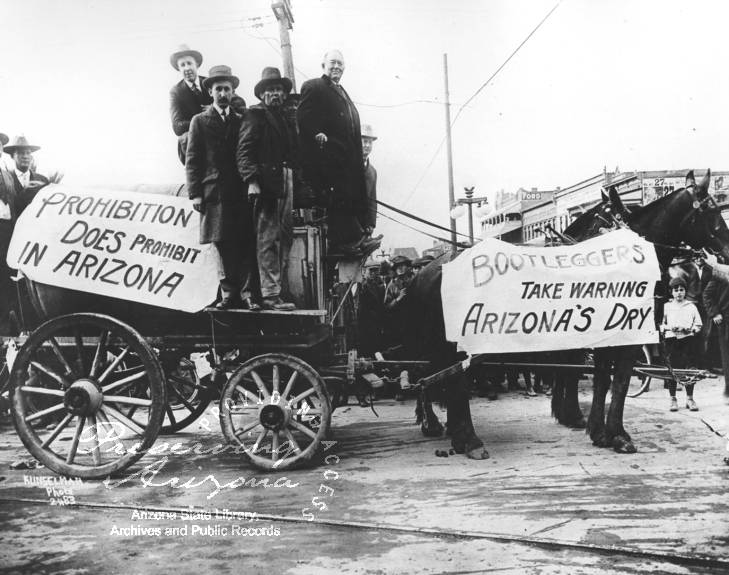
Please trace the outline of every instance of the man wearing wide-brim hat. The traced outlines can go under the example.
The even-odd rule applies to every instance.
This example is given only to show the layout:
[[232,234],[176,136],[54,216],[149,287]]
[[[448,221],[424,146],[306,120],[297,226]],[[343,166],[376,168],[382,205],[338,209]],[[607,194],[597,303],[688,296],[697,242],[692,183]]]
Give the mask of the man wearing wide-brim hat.
[[211,68],[202,86],[212,94],[213,103],[206,111],[196,115],[191,120],[185,160],[188,194],[195,210],[201,214],[200,225],[200,243],[214,243],[220,256],[221,266],[219,272],[221,299],[216,306],[220,309],[242,306],[254,310],[257,306],[253,303],[251,276],[253,261],[253,244],[250,208],[244,194],[244,187],[237,170],[235,158],[241,119],[230,107],[230,102],[239,81],[228,66],[220,65]]
[[293,194],[293,167],[295,156],[295,131],[288,123],[283,112],[283,105],[292,88],[291,80],[282,76],[278,68],[267,67],[262,70],[261,80],[255,85],[254,94],[262,102],[249,108],[243,118],[239,135],[236,158],[239,173],[246,187],[247,195],[253,206],[257,258],[263,308],[281,311],[294,310],[294,304],[283,300],[285,268],[291,243],[292,225],[291,217]]
[[14,138],[11,144],[3,147],[13,158],[15,165],[14,171],[0,170],[0,335],[13,335],[10,318],[12,310],[17,308],[17,297],[14,285],[10,278],[11,271],[6,262],[7,252],[17,218],[32,200],[40,188],[48,184],[49,180],[43,176],[31,170],[32,153],[40,149],[39,146],[31,144],[25,136],[20,135]]
[[371,236],[376,226],[377,212],[377,172],[371,162],[369,157],[373,148],[373,144],[377,139],[373,127],[369,124],[362,124],[361,131],[362,146],[364,166],[365,188],[366,193],[367,209],[364,216],[364,231],[367,236]]
[[170,62],[173,68],[182,73],[182,80],[173,86],[170,92],[170,112],[173,130],[178,139],[178,154],[184,165],[185,151],[187,143],[187,135],[192,117],[203,111],[203,107],[212,103],[212,98],[207,90],[203,88],[204,77],[198,75],[198,68],[202,64],[203,58],[200,52],[191,49],[183,43],[170,57]]

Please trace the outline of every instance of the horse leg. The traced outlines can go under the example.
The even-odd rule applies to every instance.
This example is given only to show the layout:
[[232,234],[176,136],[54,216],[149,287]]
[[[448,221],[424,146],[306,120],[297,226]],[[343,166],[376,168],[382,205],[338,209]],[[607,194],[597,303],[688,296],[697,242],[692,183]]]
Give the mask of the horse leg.
[[623,427],[623,411],[633,369],[633,358],[619,360],[616,365],[615,374],[613,377],[612,396],[607,416],[606,429],[607,436],[613,449],[619,453],[634,453],[638,451]]
[[564,424],[565,391],[563,382],[557,373],[552,380],[552,386],[551,409],[552,415],[560,424]]
[[416,410],[416,423],[420,423],[421,427],[421,433],[426,437],[440,437],[443,433],[444,429],[433,409],[432,402],[428,392],[430,390],[426,390],[419,394]]
[[605,447],[609,446],[605,426],[605,405],[606,395],[610,385],[610,362],[605,356],[596,350],[595,353],[595,369],[593,379],[593,395],[591,407],[588,419],[586,432],[588,433],[594,445],[601,447]]
[[476,434],[472,422],[469,403],[469,397],[466,387],[466,374],[458,374],[452,381],[448,389],[447,418],[447,426],[451,436],[451,443],[454,450],[458,453],[465,453],[468,458],[481,460],[489,458],[489,454],[480,438]]
[[578,387],[579,379],[577,375],[569,374],[565,384],[564,397],[564,407],[563,416],[565,425],[572,428],[583,429],[586,427],[586,421],[584,415],[580,409],[578,397]]

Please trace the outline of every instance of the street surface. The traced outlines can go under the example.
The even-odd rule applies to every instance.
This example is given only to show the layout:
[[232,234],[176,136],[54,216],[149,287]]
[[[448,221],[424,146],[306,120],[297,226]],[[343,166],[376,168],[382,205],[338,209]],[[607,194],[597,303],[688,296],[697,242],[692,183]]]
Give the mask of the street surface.
[[[375,404],[379,419],[368,409],[348,405],[334,412],[332,440],[319,467],[269,474],[269,486],[224,486],[238,478],[268,477],[231,452],[181,455],[170,452],[174,443],[209,451],[223,440],[213,414],[181,433],[157,438],[158,454],[150,454],[110,483],[87,481],[44,487],[53,475],[47,469],[12,470],[9,463],[30,458],[6,419],[0,430],[0,573],[34,574],[243,573],[338,574],[383,573],[458,574],[491,572],[540,574],[729,573],[729,467],[723,463],[727,443],[702,424],[702,417],[725,433],[729,430],[729,408],[722,399],[722,377],[697,383],[695,397],[702,411],[688,412],[679,390],[679,413],[668,412],[668,395],[659,382],[640,397],[626,400],[625,423],[640,452],[628,456],[593,447],[583,431],[559,427],[549,415],[549,398],[506,392],[497,401],[475,398],[471,406],[476,426],[492,457],[485,461],[471,461],[462,456],[435,457],[435,450],[450,448],[447,438],[425,439],[414,424],[414,401],[381,400]],[[591,381],[583,379],[579,396],[584,413],[589,409]],[[76,504],[50,505],[63,499],[60,489]]]

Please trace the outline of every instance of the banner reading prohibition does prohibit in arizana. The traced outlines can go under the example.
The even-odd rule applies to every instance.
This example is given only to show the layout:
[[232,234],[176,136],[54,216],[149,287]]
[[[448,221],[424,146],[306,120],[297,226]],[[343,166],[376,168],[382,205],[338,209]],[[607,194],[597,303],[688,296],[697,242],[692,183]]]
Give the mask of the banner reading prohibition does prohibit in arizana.
[[573,245],[550,247],[517,246],[490,238],[465,251],[443,267],[441,293],[447,340],[459,343],[459,348],[471,354],[484,353],[520,352],[602,347],[654,343],[659,340],[654,321],[654,284],[661,278],[654,247],[632,231],[622,229]]
[[218,257],[211,244],[199,244],[199,218],[187,198],[173,196],[99,189],[71,189],[67,186],[51,186],[41,190],[17,221],[7,256],[8,266],[21,270],[31,281],[173,309],[191,312],[199,311],[215,299],[218,285]]

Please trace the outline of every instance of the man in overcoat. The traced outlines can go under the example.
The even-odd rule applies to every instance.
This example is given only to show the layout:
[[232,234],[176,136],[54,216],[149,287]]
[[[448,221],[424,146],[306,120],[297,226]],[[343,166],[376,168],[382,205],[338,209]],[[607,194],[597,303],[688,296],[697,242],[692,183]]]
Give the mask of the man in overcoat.
[[[17,308],[17,291],[11,278],[12,272],[6,261],[9,245],[17,219],[39,190],[50,182],[46,177],[33,171],[31,167],[33,160],[33,153],[41,148],[32,144],[22,135],[15,137],[12,143],[4,148],[14,159],[15,169],[11,172],[0,168],[0,335],[13,335],[16,327],[11,320],[11,312]],[[0,134],[0,139],[4,134]]]
[[364,124],[361,131],[364,167],[365,183],[365,193],[367,205],[364,222],[364,231],[367,236],[371,235],[376,226],[377,212],[377,172],[371,162],[369,157],[374,143],[377,139],[371,124]]
[[221,259],[220,280],[221,298],[216,307],[226,309],[240,305],[248,309],[259,309],[252,299],[253,240],[251,215],[243,185],[238,172],[235,157],[241,120],[230,107],[230,101],[239,81],[228,66],[213,66],[203,85],[213,99],[213,104],[208,110],[193,117],[190,125],[185,162],[188,194],[193,201],[193,207],[201,214],[200,227],[200,240],[202,244],[213,243],[217,249]]
[[249,200],[253,206],[253,215],[256,234],[256,252],[263,308],[289,312],[295,308],[294,304],[284,301],[281,296],[286,264],[291,243],[292,225],[293,169],[295,158],[295,136],[283,113],[283,103],[293,87],[291,80],[281,76],[279,68],[267,67],[262,71],[262,78],[253,89],[261,104],[250,107],[244,116],[240,130],[237,149],[237,164],[239,173],[246,187]]
[[203,111],[203,107],[212,103],[212,98],[207,90],[203,88],[204,77],[198,75],[198,69],[202,62],[203,58],[200,52],[191,49],[183,44],[170,57],[170,62],[173,67],[182,73],[182,80],[173,86],[170,91],[170,113],[173,131],[178,138],[178,156],[184,165],[189,128],[193,116]]
[[725,387],[724,391],[725,397],[729,398],[729,280],[724,273],[714,273],[703,292],[703,300],[711,330],[716,332],[717,340],[719,346],[725,382]]
[[332,251],[356,252],[360,250],[371,251],[380,244],[367,237],[364,231],[367,209],[360,121],[357,109],[340,82],[345,67],[343,54],[335,49],[325,54],[322,64],[323,74],[320,78],[308,80],[303,84],[297,114],[304,177],[322,198],[328,209],[328,237]]

